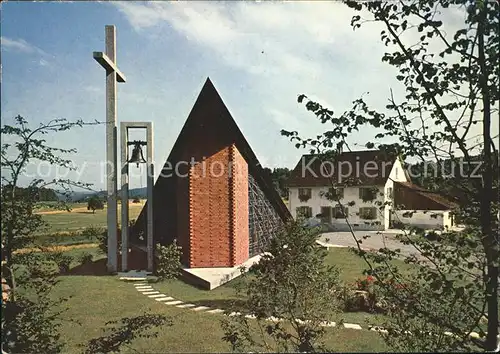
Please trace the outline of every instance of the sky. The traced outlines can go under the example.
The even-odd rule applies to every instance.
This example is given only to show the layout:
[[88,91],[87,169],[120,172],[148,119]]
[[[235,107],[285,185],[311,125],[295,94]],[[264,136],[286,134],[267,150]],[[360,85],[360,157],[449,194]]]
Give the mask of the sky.
[[[385,107],[392,88],[397,96],[403,97],[402,86],[395,80],[396,70],[380,60],[386,49],[379,39],[380,27],[375,23],[369,23],[354,32],[349,23],[354,12],[339,2],[152,2],[5,2],[1,3],[2,104],[1,111],[3,123],[10,122],[15,115],[21,115],[34,125],[55,118],[92,121],[105,119],[105,74],[103,69],[92,57],[92,51],[104,51],[104,25],[115,24],[117,33],[117,65],[127,78],[127,83],[118,83],[118,121],[152,121],[154,125],[154,158],[158,174],[207,77],[211,79],[239,127],[264,167],[294,167],[304,150],[299,150],[280,133],[280,129],[295,130],[308,137],[326,130],[296,99],[299,94],[305,94],[340,114],[350,108],[353,101],[363,94],[369,104],[378,109]],[[48,136],[47,140],[59,147],[78,149],[78,153],[72,157],[77,168],[69,177],[93,184],[96,190],[104,189],[105,126],[92,126]],[[145,178],[138,176],[145,171],[132,167],[131,188],[145,186]],[[363,130],[351,138],[351,143],[364,145],[373,135]],[[67,173],[31,165],[30,173],[49,175]],[[464,15],[450,11],[450,20],[459,22]]]

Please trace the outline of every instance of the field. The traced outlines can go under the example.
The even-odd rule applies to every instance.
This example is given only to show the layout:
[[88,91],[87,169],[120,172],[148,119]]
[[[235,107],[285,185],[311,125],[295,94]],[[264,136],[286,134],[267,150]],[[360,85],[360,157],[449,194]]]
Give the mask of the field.
[[[69,205],[72,209],[71,211],[61,210],[55,210],[47,208],[42,208],[37,210],[37,213],[41,215],[43,219],[49,226],[48,230],[44,230],[43,233],[54,232],[75,232],[80,231],[89,226],[92,226],[106,228],[106,216],[107,209],[97,210],[94,212],[87,210],[86,204],[80,203],[74,203]],[[131,220],[137,218],[144,205],[144,200],[139,203],[129,203],[129,217]],[[121,205],[119,202],[118,207],[118,217],[120,223],[121,221]]]

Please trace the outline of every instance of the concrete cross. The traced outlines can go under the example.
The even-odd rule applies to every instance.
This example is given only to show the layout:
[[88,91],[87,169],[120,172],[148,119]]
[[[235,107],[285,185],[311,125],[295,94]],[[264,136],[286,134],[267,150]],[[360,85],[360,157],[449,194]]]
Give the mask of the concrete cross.
[[107,267],[109,272],[116,272],[118,263],[117,254],[117,227],[118,223],[117,212],[117,87],[116,82],[126,82],[125,76],[120,71],[116,65],[116,34],[114,25],[105,25],[105,53],[101,52],[93,52],[93,57],[106,71],[106,169],[107,191],[107,242],[108,256]]

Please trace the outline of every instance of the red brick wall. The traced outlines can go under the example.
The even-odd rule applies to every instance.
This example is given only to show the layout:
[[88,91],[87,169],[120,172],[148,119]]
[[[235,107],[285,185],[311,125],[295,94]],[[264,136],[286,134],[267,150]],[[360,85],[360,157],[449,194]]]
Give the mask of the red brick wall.
[[231,224],[230,219],[230,194],[228,170],[228,166],[230,155],[230,147],[225,147],[205,159],[205,172],[202,162],[198,163],[190,168],[190,184],[189,188],[190,194],[190,267],[226,267],[231,264],[230,237]]
[[249,257],[249,227],[248,180],[248,166],[245,160],[236,147],[232,144],[231,149],[231,189],[232,233],[232,253],[231,266],[239,265],[246,261]]
[[247,260],[249,256],[249,245],[248,238],[249,234],[248,215],[248,167],[246,162],[235,146],[232,145],[221,149],[204,160],[205,165],[200,162],[190,168],[189,179],[189,267],[230,267],[238,265]]

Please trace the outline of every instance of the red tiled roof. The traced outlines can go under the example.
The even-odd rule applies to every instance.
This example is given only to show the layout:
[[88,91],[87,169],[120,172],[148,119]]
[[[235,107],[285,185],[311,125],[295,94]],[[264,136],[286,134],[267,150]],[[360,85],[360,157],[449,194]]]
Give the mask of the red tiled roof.
[[[457,208],[458,204],[454,202],[447,199],[436,192],[432,192],[410,182],[395,182],[395,187],[400,186],[422,197],[440,205],[445,208],[450,209]],[[396,201],[400,204],[405,204],[404,201]],[[424,209],[426,208],[421,208]]]
[[396,157],[380,150],[365,150],[363,151],[342,152],[335,160],[326,160],[319,155],[313,155],[307,154],[303,155],[292,172],[288,182],[288,187],[296,187],[327,186],[333,184],[341,184],[346,183],[350,185],[384,185],[388,178]]

